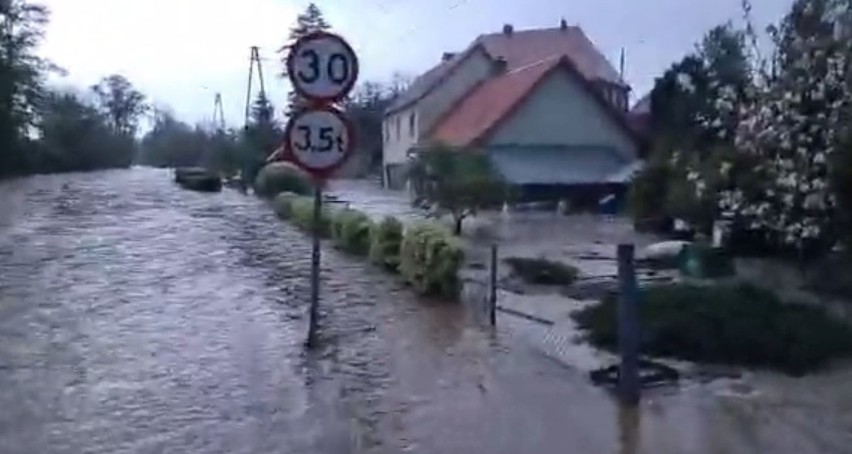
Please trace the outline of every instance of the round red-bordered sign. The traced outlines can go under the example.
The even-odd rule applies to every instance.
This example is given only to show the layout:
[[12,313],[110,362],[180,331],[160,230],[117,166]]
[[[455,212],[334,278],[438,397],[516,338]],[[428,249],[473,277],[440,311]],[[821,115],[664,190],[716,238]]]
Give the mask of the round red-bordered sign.
[[298,95],[314,103],[327,104],[342,100],[352,91],[359,74],[359,64],[356,53],[346,40],[335,34],[323,31],[316,31],[304,36],[294,43],[286,59],[287,74],[294,89]]
[[318,180],[324,180],[347,161],[355,145],[355,128],[348,118],[339,110],[332,106],[324,106],[305,110],[293,115],[286,125],[283,149],[283,159],[294,164]]

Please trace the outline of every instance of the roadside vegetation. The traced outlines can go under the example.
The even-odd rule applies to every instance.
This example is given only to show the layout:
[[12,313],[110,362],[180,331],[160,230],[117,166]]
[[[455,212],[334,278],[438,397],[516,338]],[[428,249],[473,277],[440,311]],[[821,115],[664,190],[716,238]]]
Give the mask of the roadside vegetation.
[[[360,211],[348,208],[333,208],[324,204],[318,227],[321,237],[330,239],[336,248],[355,257],[361,257],[390,272],[397,272],[418,294],[453,300],[458,298],[461,289],[458,273],[463,264],[464,256],[462,245],[449,230],[437,223],[424,223],[404,228],[402,223],[393,217],[387,217],[377,223]],[[293,193],[281,193],[273,199],[273,207],[279,218],[291,222],[307,234],[314,229],[313,198]]]
[[577,278],[579,271],[576,267],[563,263],[542,258],[509,257],[503,260],[511,267],[514,274],[518,276],[526,282],[531,284],[567,286],[572,284]]
[[391,216],[387,216],[379,222],[372,225],[370,231],[370,245],[369,258],[372,263],[383,267],[390,271],[397,271],[401,261],[400,256],[400,250],[403,239],[404,227],[400,221]]
[[148,109],[143,96],[122,75],[109,75],[93,86],[85,89],[49,87],[46,79],[51,75],[64,73],[63,68],[37,55],[49,18],[49,12],[44,6],[26,0],[8,0],[0,3],[0,104],[0,178],[40,173],[86,171],[107,168],[127,167],[133,162],[138,150],[135,136],[140,118]]
[[415,204],[425,204],[439,214],[447,214],[452,215],[455,235],[461,235],[463,220],[482,210],[499,208],[509,198],[509,189],[493,167],[487,156],[474,150],[457,149],[443,145],[435,145],[419,153],[414,160],[409,173],[415,193]]
[[[816,370],[829,364],[831,360],[852,355],[852,327],[827,315],[818,307],[780,301],[773,293],[748,286],[697,286],[681,284],[673,284],[640,290],[641,350],[644,354],[699,362],[737,365],[778,370],[793,375],[799,375]],[[617,298],[609,295],[599,303],[575,312],[573,316],[592,344],[613,351],[617,350]]]
[[281,193],[287,192],[302,195],[308,195],[312,193],[314,186],[309,177],[306,173],[294,165],[284,162],[276,162],[267,165],[260,170],[254,184],[255,193],[260,197],[271,198]]
[[711,29],[693,52],[677,62],[657,80],[651,94],[651,150],[647,167],[631,187],[631,212],[638,226],[655,231],[668,228],[673,218],[685,219],[698,233],[709,234],[715,220],[729,220],[732,238],[727,247],[737,254],[758,254],[794,260],[803,264],[826,257],[835,248],[852,240],[852,197],[848,197],[852,172],[852,33],[852,9],[849,0],[795,0],[785,18],[767,30],[772,43],[768,53],[757,44],[761,38],[750,22],[751,4],[744,1],[746,27],[740,29],[729,23]]
[[[710,236],[714,224],[723,221],[729,232],[722,251],[706,247],[691,250],[693,260],[687,265],[704,264],[701,270],[686,268],[686,275],[715,278],[733,274],[730,257],[752,256],[799,269],[806,289],[825,297],[852,298],[852,286],[849,282],[852,235],[852,122],[852,3],[847,0],[795,0],[784,19],[767,29],[771,44],[767,50],[758,45],[760,38],[750,21],[751,2],[743,2],[747,27],[740,29],[729,23],[711,29],[693,51],[658,78],[651,94],[650,156],[642,173],[635,179],[630,190],[630,212],[638,229],[669,232],[674,218],[685,220],[700,236]],[[746,287],[676,285],[649,288],[640,292],[643,353],[697,361],[776,369],[796,375],[816,370],[835,359],[852,355],[852,328],[847,320],[834,319],[821,307],[781,301],[775,290]],[[611,297],[574,315],[592,343],[613,350],[617,343],[616,298]]]

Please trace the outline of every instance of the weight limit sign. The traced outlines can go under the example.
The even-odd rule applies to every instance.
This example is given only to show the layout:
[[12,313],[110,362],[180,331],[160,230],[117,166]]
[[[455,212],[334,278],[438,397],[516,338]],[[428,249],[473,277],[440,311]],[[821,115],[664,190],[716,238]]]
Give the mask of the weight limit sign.
[[286,139],[286,147],[291,161],[301,168],[315,176],[321,178],[326,177],[346,161],[354,142],[354,134],[352,126],[348,119],[340,112],[332,107],[326,107],[301,112],[293,116],[288,123],[285,135]]

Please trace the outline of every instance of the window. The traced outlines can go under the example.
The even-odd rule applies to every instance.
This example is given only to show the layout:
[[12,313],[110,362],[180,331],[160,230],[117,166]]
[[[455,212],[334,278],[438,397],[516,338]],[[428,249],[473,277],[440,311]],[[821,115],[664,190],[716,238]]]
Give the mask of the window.
[[400,116],[396,116],[395,119],[395,129],[396,139],[399,140],[400,138]]
[[410,137],[415,137],[415,114],[413,111],[409,116],[409,133]]

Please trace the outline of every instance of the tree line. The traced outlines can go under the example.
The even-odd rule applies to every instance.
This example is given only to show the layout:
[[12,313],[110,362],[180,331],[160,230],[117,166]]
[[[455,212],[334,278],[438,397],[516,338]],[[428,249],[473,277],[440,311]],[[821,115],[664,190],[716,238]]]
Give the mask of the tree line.
[[135,136],[140,116],[145,112],[144,97],[132,88],[131,84],[121,76],[109,76],[87,90],[57,89],[46,86],[46,79],[52,73],[63,73],[62,69],[37,55],[36,50],[43,37],[48,18],[48,11],[44,6],[21,0],[0,1],[0,105],[0,177],[37,173],[79,171],[113,167],[126,167],[132,162],[136,148]]
[[[266,158],[282,141],[285,118],[298,109],[300,101],[291,91],[281,115],[277,115],[275,107],[265,93],[256,94],[248,123],[242,127],[219,128],[182,121],[167,107],[156,106],[122,74],[109,75],[88,89],[55,88],[46,84],[49,75],[65,73],[63,69],[38,55],[37,51],[49,20],[48,8],[28,0],[0,1],[0,149],[0,178],[40,173],[65,172],[127,167],[134,164],[161,167],[202,166],[226,175],[239,172],[251,182],[264,163]],[[382,139],[381,123],[384,109],[405,87],[398,75],[392,84],[365,81],[343,105],[358,131],[358,152],[366,158],[368,168],[380,167]],[[329,25],[316,5],[312,4],[297,19],[285,44],[279,51],[283,57],[296,39],[315,30],[329,29]],[[140,135],[140,123],[151,122],[151,128]]]

